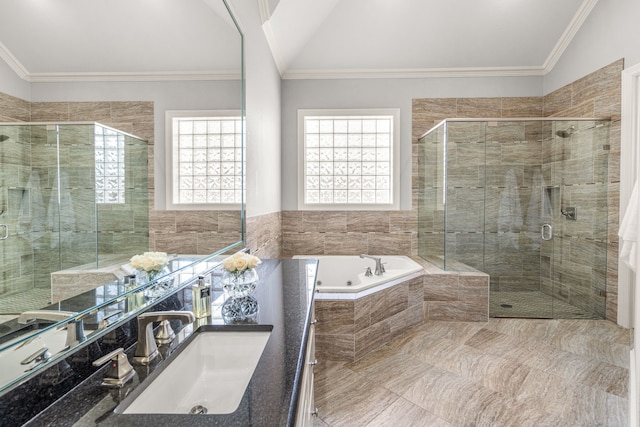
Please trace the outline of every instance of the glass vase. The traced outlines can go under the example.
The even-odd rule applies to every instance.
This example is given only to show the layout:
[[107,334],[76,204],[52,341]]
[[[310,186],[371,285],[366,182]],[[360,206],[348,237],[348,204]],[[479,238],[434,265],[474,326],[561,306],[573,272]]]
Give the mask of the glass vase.
[[224,291],[232,298],[239,298],[247,296],[254,292],[259,278],[256,269],[248,269],[246,270],[231,272],[224,270],[222,277],[222,286]]

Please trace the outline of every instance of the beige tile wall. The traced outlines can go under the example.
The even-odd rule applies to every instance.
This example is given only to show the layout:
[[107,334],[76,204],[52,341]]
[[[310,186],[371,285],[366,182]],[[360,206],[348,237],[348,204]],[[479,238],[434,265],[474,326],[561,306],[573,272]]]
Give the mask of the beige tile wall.
[[317,299],[315,303],[316,317],[318,321],[316,329],[316,354],[323,359],[346,361],[355,361],[372,351],[386,344],[413,326],[435,320],[443,321],[484,322],[488,321],[489,301],[489,277],[482,273],[468,273],[446,272],[418,258],[413,258],[425,268],[424,275],[364,297],[354,300],[331,300]]
[[621,59],[547,95],[543,99],[543,115],[553,117],[611,117],[610,142],[610,149],[608,163],[608,210],[607,225],[608,235],[607,239],[606,300],[606,319],[616,322],[617,318],[618,278],[617,272],[618,258],[619,199],[620,189],[620,145],[621,87],[621,73],[624,68],[624,60]]
[[406,255],[417,254],[417,215],[411,211],[282,211],[282,231],[283,237],[282,256],[286,258],[295,255],[356,255],[361,253],[395,255]]
[[[8,122],[25,121],[55,121],[59,122],[96,121],[134,135],[148,141],[148,151],[145,161],[148,165],[149,205],[153,207],[154,193],[153,167],[154,163],[154,102],[29,102],[0,92],[0,121]],[[240,213],[231,211],[159,211],[149,208],[149,249],[173,253],[208,254],[222,247],[240,241],[241,231]],[[139,218],[121,217],[121,212],[102,212],[102,217],[124,232],[122,239],[117,233],[107,236],[102,236],[103,250],[126,247],[128,243],[125,235],[131,228],[124,225],[132,220],[138,224]],[[53,261],[45,255],[40,255],[35,260],[30,248],[24,248],[25,253],[13,258],[16,262],[5,262],[4,265],[11,265],[24,274],[30,273],[28,265],[47,266]],[[0,283],[0,294],[14,292],[16,288],[25,289],[33,286],[33,279],[17,280],[6,283]],[[44,161],[56,158],[43,151],[31,153],[36,159],[40,158]],[[74,151],[71,147],[68,156],[70,162],[80,165],[84,164],[83,159],[74,157]],[[49,268],[41,272],[39,282],[44,282],[49,274]],[[82,206],[77,206],[75,212],[78,218],[82,212]],[[67,262],[74,263],[74,258],[70,257]],[[71,179],[75,176],[72,172]]]
[[[420,179],[417,173],[418,139],[435,125],[445,118],[493,117],[498,118],[527,117],[598,117],[611,118],[610,142],[611,146],[608,169],[608,200],[607,281],[606,318],[616,322],[617,310],[618,215],[619,183],[621,73],[623,67],[623,60],[619,60],[543,97],[462,99],[447,98],[443,99],[414,99],[413,103],[414,183],[419,184]],[[577,298],[584,299],[576,287]],[[414,185],[414,192],[419,188]]]
[[269,214],[246,218],[246,246],[250,249],[251,253],[261,258],[280,258],[282,251],[282,233],[281,229],[282,221],[282,212],[278,212]]
[[133,101],[131,102],[63,102],[31,103],[31,121],[96,121],[137,136],[148,141],[149,206],[149,249],[171,253],[208,254],[222,247],[227,246],[240,240],[241,230],[240,213],[233,211],[160,211],[153,209],[155,197],[154,170],[154,102]]

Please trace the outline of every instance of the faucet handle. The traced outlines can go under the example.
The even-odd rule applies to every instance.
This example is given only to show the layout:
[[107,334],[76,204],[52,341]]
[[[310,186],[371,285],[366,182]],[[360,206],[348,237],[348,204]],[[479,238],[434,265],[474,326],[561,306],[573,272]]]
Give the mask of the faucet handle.
[[158,344],[169,344],[175,337],[175,333],[172,328],[168,319],[166,319],[161,321],[157,332],[155,336],[155,339]]
[[373,274],[371,270],[371,267],[366,267],[365,270],[365,277],[371,277]]
[[20,362],[23,365],[27,365],[35,361],[34,367],[48,361],[52,356],[47,347],[42,348],[37,350],[37,351],[30,355]]
[[101,366],[108,362],[112,362],[109,367],[103,380],[102,385],[115,388],[120,388],[136,374],[129,362],[123,348],[119,348],[92,362],[94,366]]

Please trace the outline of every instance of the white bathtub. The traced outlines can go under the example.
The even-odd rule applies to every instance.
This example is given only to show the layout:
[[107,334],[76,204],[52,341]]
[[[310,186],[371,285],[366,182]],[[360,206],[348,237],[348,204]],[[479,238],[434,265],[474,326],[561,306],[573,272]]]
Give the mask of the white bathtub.
[[370,267],[372,272],[375,272],[375,261],[367,258],[362,259],[358,256],[334,256],[324,255],[320,256],[306,255],[297,255],[292,258],[311,258],[319,260],[316,288],[317,294],[315,299],[355,299],[395,285],[406,280],[423,275],[423,267],[406,256],[396,256],[374,255],[381,258],[386,272],[379,276],[373,275],[369,277],[365,276],[366,267]]

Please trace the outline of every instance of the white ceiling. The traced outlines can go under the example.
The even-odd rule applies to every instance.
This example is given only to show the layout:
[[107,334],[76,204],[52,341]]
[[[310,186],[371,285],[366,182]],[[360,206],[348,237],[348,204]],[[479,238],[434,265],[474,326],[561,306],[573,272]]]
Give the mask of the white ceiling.
[[[470,73],[500,75],[541,75],[549,71],[598,0],[235,0],[240,1],[257,1],[262,15],[263,29],[283,78],[408,76],[449,75]],[[76,80],[136,75],[143,79],[178,78],[223,78],[235,73],[239,64],[237,36],[220,0],[0,0],[0,15],[4,18],[0,30],[0,56],[24,78],[31,81]]]
[[120,75],[137,75],[141,78],[186,78],[190,75],[223,78],[240,73],[240,37],[221,0],[0,0],[0,16],[4,17],[0,30],[0,54],[25,80],[38,81],[91,77],[108,79]]

